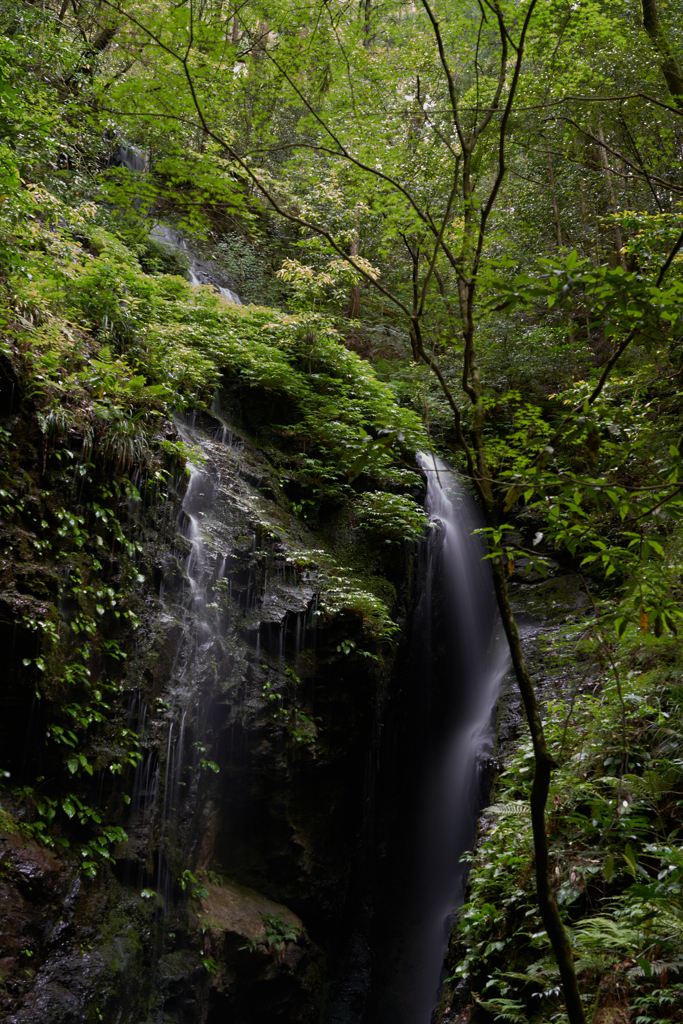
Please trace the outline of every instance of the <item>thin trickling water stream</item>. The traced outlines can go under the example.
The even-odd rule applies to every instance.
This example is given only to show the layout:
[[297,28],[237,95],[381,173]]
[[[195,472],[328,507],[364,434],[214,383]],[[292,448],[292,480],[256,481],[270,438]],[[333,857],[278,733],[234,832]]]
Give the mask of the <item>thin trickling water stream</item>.
[[209,261],[198,259],[193,252],[189,249],[186,241],[178,231],[167,225],[158,223],[151,230],[150,237],[159,242],[183,253],[188,261],[187,273],[189,282],[193,288],[202,285],[211,285],[228,301],[238,305],[242,304],[239,295],[229,288],[216,284],[212,275],[215,271],[214,265]]

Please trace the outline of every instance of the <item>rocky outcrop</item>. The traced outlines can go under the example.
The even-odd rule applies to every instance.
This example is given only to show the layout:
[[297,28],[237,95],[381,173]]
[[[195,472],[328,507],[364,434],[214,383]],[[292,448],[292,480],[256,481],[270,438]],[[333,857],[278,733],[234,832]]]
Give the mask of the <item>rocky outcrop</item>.
[[219,885],[208,885],[198,912],[204,935],[205,959],[213,973],[211,982],[213,1017],[219,1019],[221,1013],[230,1018],[257,1021],[279,1016],[279,1007],[286,1006],[286,1019],[293,1022],[318,1020],[317,1007],[322,1004],[325,975],[324,957],[307,936],[301,919],[286,907],[245,886],[224,878]]
[[[101,672],[116,673],[116,697],[86,752],[95,774],[70,779],[60,750],[35,753],[36,730],[6,747],[14,790],[5,790],[0,888],[0,1019],[18,1024],[84,1022],[214,1024],[228,1017],[235,1024],[318,1021],[339,952],[354,943],[369,849],[366,831],[367,766],[376,753],[395,648],[365,621],[358,599],[358,565],[353,563],[353,532],[313,536],[291,513],[271,460],[248,439],[207,414],[197,422],[177,424],[193,473],[176,475],[154,501],[136,474],[141,496],[126,500],[127,536],[135,541],[135,575],[127,599],[140,625],[134,631],[112,617],[103,633],[125,648],[126,663],[101,662]],[[54,616],[59,568],[6,535],[3,568],[5,576],[4,630],[15,637],[6,694],[30,720],[34,669],[26,666],[40,651],[21,617],[26,610]],[[103,822],[126,833],[109,847],[112,860],[83,876],[78,851],[89,830],[57,813],[53,829],[68,845],[46,849],[29,835],[37,791],[22,798],[19,784],[41,773],[59,803],[60,778],[100,813]],[[39,516],[61,486],[61,502],[80,515],[89,493],[68,494],[71,484],[44,476],[28,432],[24,432],[26,503],[33,502]],[[342,573],[354,573],[356,602],[325,603],[325,588]],[[394,557],[390,574],[402,590],[402,615],[411,600],[408,563]],[[102,584],[123,589],[124,562],[112,556],[102,569]],[[49,721],[55,706],[44,696],[39,711]],[[116,771],[109,768],[119,748],[123,759]],[[134,740],[120,747],[123,727]]]

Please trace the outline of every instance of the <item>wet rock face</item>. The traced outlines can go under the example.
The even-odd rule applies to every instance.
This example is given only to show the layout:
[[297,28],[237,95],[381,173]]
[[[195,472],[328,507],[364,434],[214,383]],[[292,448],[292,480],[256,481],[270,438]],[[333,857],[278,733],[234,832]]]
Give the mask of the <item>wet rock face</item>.
[[83,1015],[94,983],[103,966],[91,953],[106,906],[106,894],[102,885],[85,885],[75,864],[16,834],[5,833],[0,840],[0,939],[2,956],[0,960],[0,1019],[13,1023],[64,1022],[88,1018]]
[[516,577],[510,582],[510,594],[514,612],[523,619],[540,621],[549,624],[554,624],[571,619],[576,615],[586,611],[591,604],[580,576],[574,573],[567,573],[562,575],[554,575],[547,579],[532,580]]
[[[392,664],[339,649],[343,639],[363,644],[363,619],[352,611],[323,615],[319,610],[321,571],[300,553],[321,546],[292,516],[271,464],[252,444],[207,415],[201,422],[177,426],[198,457],[188,480],[178,482],[158,506],[131,503],[129,528],[140,538],[138,614],[141,623],[130,646],[116,720],[137,735],[141,759],[117,775],[104,770],[93,777],[91,799],[100,807],[105,821],[124,828],[128,838],[111,849],[115,860],[92,879],[84,878],[71,851],[52,852],[17,834],[4,833],[0,850],[0,1019],[16,1024],[106,1022],[121,1024],[292,1024],[319,1021],[336,956],[351,934],[361,898],[357,883],[364,871],[367,770],[375,749]],[[33,696],[20,669],[13,678],[12,701],[30,710]],[[366,948],[353,969],[363,978],[368,956]],[[19,763],[26,741],[23,734],[11,756]],[[19,636],[17,649],[23,656],[32,638]],[[23,598],[18,586],[10,610],[16,612]]]
[[[4,835],[0,841],[0,926],[2,937],[0,952],[0,981],[4,1009],[8,1011],[20,1005],[27,990],[32,987],[32,979],[35,973],[31,963],[44,953],[46,925],[56,914],[63,895],[63,882],[60,876],[60,864],[52,854],[33,843],[25,844],[15,835]],[[58,939],[62,929],[53,925],[52,936]]]

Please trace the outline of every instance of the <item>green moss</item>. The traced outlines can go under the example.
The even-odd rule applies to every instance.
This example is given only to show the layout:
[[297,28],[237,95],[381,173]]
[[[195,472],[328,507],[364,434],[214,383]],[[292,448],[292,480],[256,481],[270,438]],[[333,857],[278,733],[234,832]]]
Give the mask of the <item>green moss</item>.
[[113,902],[101,927],[98,951],[104,959],[108,974],[140,983],[144,959],[145,939],[154,915],[154,907],[147,909],[148,923],[143,920],[146,908],[142,905],[142,901],[131,896],[127,899],[119,899]]
[[0,807],[0,833],[6,835],[12,835],[16,833],[19,827],[17,822],[13,815],[8,812],[4,808]]

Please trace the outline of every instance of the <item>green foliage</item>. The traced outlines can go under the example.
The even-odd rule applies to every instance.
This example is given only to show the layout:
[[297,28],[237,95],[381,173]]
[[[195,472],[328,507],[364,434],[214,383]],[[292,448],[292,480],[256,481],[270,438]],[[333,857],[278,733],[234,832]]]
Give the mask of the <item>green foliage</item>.
[[[644,653],[635,635],[620,651],[613,633],[608,656],[599,622],[575,628],[568,637],[548,638],[542,649],[549,671],[560,675],[565,693],[547,703],[546,725],[549,744],[560,764],[551,784],[548,820],[555,895],[569,922],[580,983],[588,998],[615,985],[642,991],[663,977],[675,986],[683,950],[683,854],[677,841],[682,769],[677,747],[683,732],[679,655],[674,641]],[[497,784],[496,802],[487,810],[470,876],[470,892],[457,927],[460,955],[452,970],[453,980],[465,978],[490,1012],[503,1012],[502,1000],[512,1000],[533,1020],[549,1020],[559,996],[556,970],[535,902],[528,800],[533,773],[533,755],[529,741],[518,743]],[[643,1008],[655,1007],[656,999],[643,994]]]
[[202,965],[209,974],[213,975],[217,974],[220,966],[218,962],[213,958],[201,952],[200,956]]
[[213,257],[222,269],[243,303],[252,303],[273,308],[283,307],[289,290],[279,282],[266,263],[266,255],[243,237],[233,234],[220,240],[212,250]]
[[[271,682],[267,678],[263,681],[261,692],[262,698],[268,701],[268,708],[272,722],[285,728],[295,745],[314,746],[318,738],[318,728],[315,721],[301,709],[297,691],[301,684],[301,680],[290,666],[285,669],[286,688],[284,692],[275,690]],[[268,673],[268,665],[261,665],[264,672]]]
[[[20,831],[51,847],[72,847],[85,874],[92,876],[112,857],[112,847],[126,840],[126,833],[93,806],[88,783],[98,769],[116,776],[139,764],[139,738],[119,713],[125,652],[121,645],[138,624],[130,595],[141,577],[132,563],[140,545],[129,540],[122,528],[118,504],[140,495],[127,479],[111,484],[96,475],[81,447],[80,459],[64,438],[64,445],[44,453],[41,493],[36,493],[28,479],[17,472],[15,445],[8,445],[8,461],[4,468],[5,529],[9,538],[26,536],[30,544],[27,563],[41,565],[54,602],[37,605],[42,611],[24,615],[21,627],[34,638],[34,656],[23,658],[27,682],[40,702],[42,733],[32,759],[49,767],[31,783],[18,784],[9,776]],[[102,571],[105,551],[116,557],[120,567],[115,579],[104,583]],[[70,499],[70,486],[63,487],[64,469],[84,496],[76,507]],[[36,373],[37,386],[47,375]],[[35,351],[28,352],[28,361],[35,357]]]
[[[342,303],[350,286],[358,284],[361,279],[361,274],[344,259],[334,259],[328,262],[323,271],[317,271],[311,266],[292,259],[286,259],[277,275],[282,280],[291,284],[294,306],[304,309],[313,309],[326,303]],[[356,255],[355,263],[368,276],[375,280],[379,275],[379,271],[364,258]]]
[[370,531],[384,536],[389,540],[417,539],[423,534],[429,520],[423,509],[407,496],[378,492],[373,492],[357,499],[356,505],[359,522]]
[[195,876],[191,870],[184,869],[179,879],[179,884],[182,891],[187,892],[189,899],[195,902],[201,902],[201,900],[208,899],[209,893],[205,885]]
[[398,630],[396,624],[392,621],[385,599],[377,595],[371,588],[371,581],[351,574],[340,574],[338,565],[331,571],[323,570],[320,604],[318,610],[320,615],[333,616],[340,612],[356,615],[362,620],[366,632],[372,639],[389,638]]
[[[47,322],[33,331],[24,362],[27,386],[38,401],[42,428],[54,438],[76,430],[97,456],[123,467],[151,459],[150,438],[162,413],[209,402],[221,378],[230,378],[253,394],[272,393],[286,417],[285,424],[267,426],[270,436],[300,446],[292,467],[309,493],[344,497],[347,477],[354,479],[362,472],[394,485],[406,483],[411,475],[395,467],[397,452],[414,450],[423,440],[418,417],[398,405],[394,394],[357,355],[345,349],[332,321],[320,313],[289,314],[227,303],[209,287],[194,289],[180,277],[144,274],[134,253],[108,232],[80,221],[80,230],[87,230],[88,249],[79,248],[66,228],[43,228],[15,237],[31,268],[30,279],[20,274],[16,278],[17,300],[38,309]],[[47,205],[52,217],[71,217],[71,211],[53,197],[35,193],[36,210]],[[46,258],[40,246],[64,248],[69,264]]]
[[281,912],[278,914],[261,914],[264,927],[263,934],[248,941],[247,948],[253,951],[260,946],[265,946],[269,950],[279,953],[283,951],[287,943],[297,943],[303,934],[303,929],[286,920]]
[[302,934],[302,929],[285,920],[281,914],[262,914],[265,942],[269,947],[277,951],[282,950],[287,942],[297,942]]

